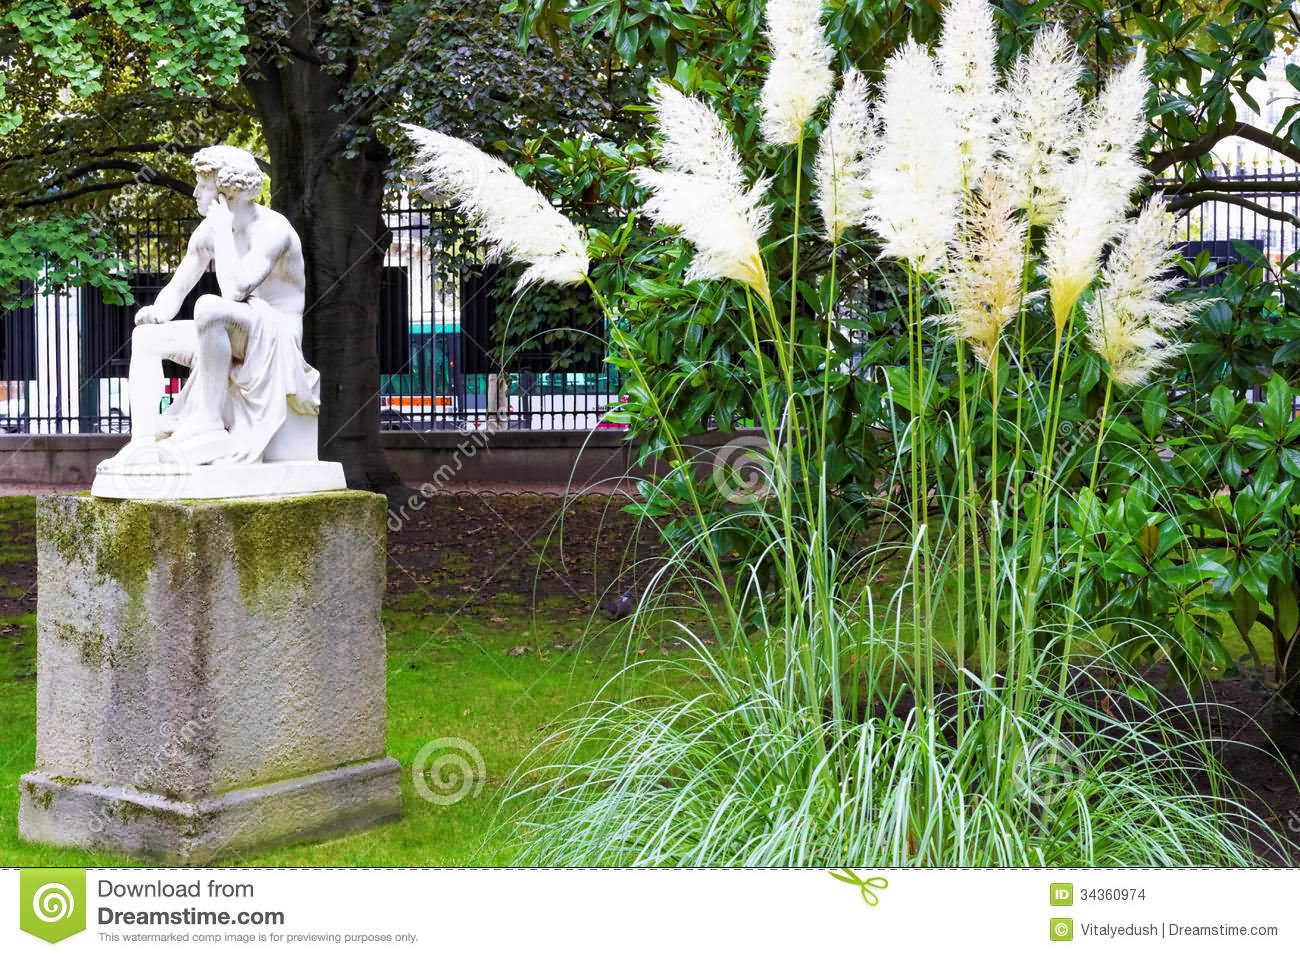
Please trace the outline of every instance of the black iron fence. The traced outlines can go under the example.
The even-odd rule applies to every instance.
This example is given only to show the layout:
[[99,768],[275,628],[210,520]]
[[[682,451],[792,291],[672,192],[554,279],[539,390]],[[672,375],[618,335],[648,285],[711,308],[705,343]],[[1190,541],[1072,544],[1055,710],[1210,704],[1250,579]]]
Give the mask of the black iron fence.
[[[1207,179],[1205,192],[1227,194],[1227,190],[1215,187],[1220,183],[1231,185],[1231,195],[1254,207],[1218,201],[1204,202],[1183,213],[1179,224],[1185,255],[1192,259],[1203,249],[1219,264],[1238,261],[1243,257],[1233,245],[1234,239],[1254,246],[1277,265],[1300,249],[1300,171],[1295,164],[1272,163],[1268,161],[1222,165]],[[1175,197],[1173,190],[1180,183],[1172,180],[1160,180],[1154,186],[1166,189]],[[1290,220],[1267,216],[1264,210],[1283,215]]]
[[[502,336],[501,291],[510,289],[491,267],[485,268],[472,234],[452,211],[404,204],[389,208],[384,215],[392,235],[382,273],[378,343],[381,373],[379,401],[381,427],[388,430],[569,429],[618,428],[605,418],[619,396],[617,373],[605,363],[600,328],[592,329],[589,315],[551,315],[555,327],[584,326],[574,337],[534,335],[516,343]],[[122,227],[117,246],[132,271],[127,277],[135,303],[129,306],[110,304],[96,287],[80,287],[32,297],[31,305],[0,314],[0,431],[41,433],[129,432],[130,412],[126,386],[134,312],[153,302],[173,271],[198,220],[135,221]],[[210,270],[188,297],[177,318],[190,318],[198,296],[219,290]],[[180,389],[186,369],[168,364],[165,403]]]
[[[554,326],[577,326],[579,334],[564,345],[545,344],[555,337],[534,335],[513,343],[501,338],[502,303],[510,285],[491,268],[485,269],[472,235],[452,211],[405,204],[385,211],[391,238],[383,268],[378,347],[381,369],[379,404],[382,429],[400,431],[620,428],[606,420],[620,393],[617,373],[605,364],[600,330],[587,314],[553,315]],[[126,384],[134,311],[153,301],[170,276],[198,220],[144,220],[125,226],[118,245],[132,269],[129,278],[135,305],[109,305],[96,288],[76,288],[34,298],[32,305],[0,314],[0,431],[41,433],[128,432],[131,426]],[[1184,253],[1191,257],[1204,250],[1221,264],[1242,258],[1232,241],[1249,243],[1277,264],[1300,249],[1300,169],[1241,164],[1216,170],[1215,178],[1232,180],[1235,195],[1257,207],[1205,202],[1182,215],[1180,227]],[[189,318],[197,296],[218,290],[210,271],[186,300],[178,318]],[[167,394],[178,391],[186,369],[169,367]],[[1262,208],[1289,214],[1291,222],[1265,216]]]

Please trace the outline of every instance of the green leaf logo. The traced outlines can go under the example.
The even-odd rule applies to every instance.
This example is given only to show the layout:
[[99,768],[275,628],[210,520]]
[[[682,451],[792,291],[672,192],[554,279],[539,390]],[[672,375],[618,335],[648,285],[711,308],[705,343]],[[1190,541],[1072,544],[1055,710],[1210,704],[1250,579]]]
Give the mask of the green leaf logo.
[[20,929],[50,943],[57,943],[86,929],[86,877],[84,869],[23,869],[20,875]]

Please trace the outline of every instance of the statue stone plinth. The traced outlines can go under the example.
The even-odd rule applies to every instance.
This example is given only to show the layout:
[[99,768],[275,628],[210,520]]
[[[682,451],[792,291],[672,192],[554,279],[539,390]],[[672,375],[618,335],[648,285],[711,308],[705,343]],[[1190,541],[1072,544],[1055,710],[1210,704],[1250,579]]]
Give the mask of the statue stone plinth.
[[41,498],[38,508],[38,720],[36,769],[21,781],[20,833],[31,841],[129,854],[172,863],[202,863],[264,847],[331,836],[395,819],[400,815],[400,766],[385,753],[385,638],[380,618],[385,575],[385,500],[379,495],[346,491],[296,497],[203,501],[119,501],[67,494]]
[[119,467],[112,472],[103,471],[95,475],[91,495],[102,498],[159,501],[273,497],[339,490],[347,488],[342,467],[336,462],[302,461],[227,465],[209,465],[192,468],[172,466],[163,460],[156,464]]

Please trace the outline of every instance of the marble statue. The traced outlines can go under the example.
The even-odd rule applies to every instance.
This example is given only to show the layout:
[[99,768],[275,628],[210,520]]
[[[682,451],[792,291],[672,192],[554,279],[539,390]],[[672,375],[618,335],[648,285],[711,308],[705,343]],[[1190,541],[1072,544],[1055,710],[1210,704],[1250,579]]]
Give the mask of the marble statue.
[[[386,499],[370,492],[346,489],[341,464],[317,461],[320,379],[302,356],[305,274],[301,241],[284,217],[256,203],[263,176],[249,153],[217,145],[194,155],[197,207],[204,217],[170,283],[135,315],[129,385],[134,434],[125,449],[98,468],[91,495],[42,495],[38,505],[37,739],[35,768],[20,781],[19,833],[28,841],[144,857],[176,865],[202,864],[264,848],[331,838],[400,818],[402,766],[386,753],[386,638],[381,617],[386,565]],[[186,364],[191,372],[177,400],[160,414],[164,358]],[[192,318],[176,315],[210,263],[222,294],[199,297]]]
[[[190,238],[183,260],[154,303],[136,311],[128,385],[132,424],[132,439],[120,453],[98,466],[93,494],[105,497],[199,498],[325,490],[344,487],[341,466],[317,461],[317,426],[320,403],[320,375],[305,361],[302,350],[305,274],[301,242],[286,217],[256,202],[264,176],[249,152],[219,144],[196,152],[192,160],[197,182],[193,195],[203,220]],[[191,368],[184,388],[165,412],[158,412],[164,384],[162,362],[165,358]],[[211,263],[222,293],[198,298],[192,319],[175,319],[182,303]],[[235,486],[229,485],[235,466],[274,465],[277,469],[243,472]]]

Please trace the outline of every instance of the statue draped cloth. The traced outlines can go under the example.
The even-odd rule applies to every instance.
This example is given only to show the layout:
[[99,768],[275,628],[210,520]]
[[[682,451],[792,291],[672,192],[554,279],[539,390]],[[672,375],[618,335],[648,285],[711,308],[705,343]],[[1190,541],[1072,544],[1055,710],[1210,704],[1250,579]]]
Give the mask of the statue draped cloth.
[[[232,452],[245,454],[248,461],[257,461],[286,419],[289,408],[301,415],[318,415],[320,407],[320,374],[305,359],[302,349],[302,321],[300,317],[283,314],[255,294],[246,301],[257,317],[248,329],[231,327],[233,362],[222,409],[223,423],[229,432]],[[161,429],[170,432],[177,426],[184,413],[197,372],[195,355],[173,357],[191,368],[191,375],[178,395],[161,417]]]

